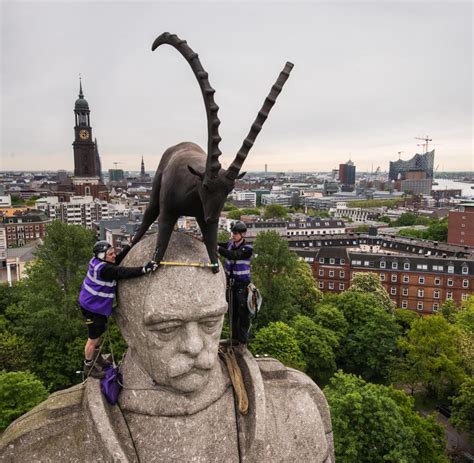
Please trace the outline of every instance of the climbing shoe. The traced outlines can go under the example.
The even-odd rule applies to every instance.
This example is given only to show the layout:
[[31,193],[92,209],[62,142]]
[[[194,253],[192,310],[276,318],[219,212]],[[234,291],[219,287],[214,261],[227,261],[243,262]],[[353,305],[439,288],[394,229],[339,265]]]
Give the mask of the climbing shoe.
[[90,376],[94,378],[101,379],[106,376],[103,367],[98,364],[99,363],[92,361],[94,360],[89,361],[85,360],[84,363],[84,375],[86,378]]

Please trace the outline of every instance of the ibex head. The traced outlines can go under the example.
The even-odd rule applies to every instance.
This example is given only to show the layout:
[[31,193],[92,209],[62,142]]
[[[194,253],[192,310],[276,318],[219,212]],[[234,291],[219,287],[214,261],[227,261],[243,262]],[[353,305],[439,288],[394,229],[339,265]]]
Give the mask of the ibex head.
[[210,85],[207,72],[203,69],[198,56],[187,44],[186,40],[181,40],[175,34],[164,33],[157,38],[153,44],[152,51],[162,44],[168,44],[174,46],[184,57],[190,65],[199,83],[205,103],[208,123],[208,146],[205,172],[200,172],[188,165],[189,171],[200,179],[198,191],[202,203],[205,223],[213,223],[217,222],[227,197],[234,187],[236,179],[242,178],[246,173],[239,174],[240,170],[253,144],[291,71],[293,64],[288,62],[273,86],[249,132],[234,160],[227,170],[221,168],[218,158],[222,154],[218,146],[221,140],[218,129],[220,124],[217,114],[219,108],[213,99],[215,91]]

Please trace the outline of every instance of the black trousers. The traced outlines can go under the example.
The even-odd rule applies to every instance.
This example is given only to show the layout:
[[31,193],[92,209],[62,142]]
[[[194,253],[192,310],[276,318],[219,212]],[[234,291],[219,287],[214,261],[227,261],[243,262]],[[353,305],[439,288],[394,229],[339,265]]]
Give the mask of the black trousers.
[[248,291],[246,286],[242,287],[234,286],[229,289],[229,296],[231,296],[232,302],[230,318],[231,318],[231,325],[232,330],[231,337],[241,343],[246,344],[248,343],[250,327],[250,316],[247,305],[247,301]]

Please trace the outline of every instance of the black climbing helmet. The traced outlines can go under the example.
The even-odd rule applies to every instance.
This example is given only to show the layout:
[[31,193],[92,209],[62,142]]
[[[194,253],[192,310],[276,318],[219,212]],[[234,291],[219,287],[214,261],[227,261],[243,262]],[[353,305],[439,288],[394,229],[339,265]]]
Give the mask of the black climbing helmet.
[[244,233],[247,231],[247,227],[244,222],[240,221],[235,221],[237,222],[233,222],[231,226],[231,231],[237,233]]
[[95,243],[93,248],[93,252],[96,257],[100,259],[104,259],[106,251],[113,246],[105,240],[100,240]]

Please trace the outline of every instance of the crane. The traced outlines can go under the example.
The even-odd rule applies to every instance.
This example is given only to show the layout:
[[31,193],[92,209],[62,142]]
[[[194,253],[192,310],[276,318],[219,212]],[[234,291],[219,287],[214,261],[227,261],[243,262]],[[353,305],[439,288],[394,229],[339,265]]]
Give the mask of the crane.
[[[425,142],[422,146],[425,146],[425,152],[428,152],[428,143],[432,141],[432,140],[428,135],[424,138],[418,137],[414,137],[415,139],[424,141]],[[417,146],[421,146],[422,145],[419,145]]]
[[117,170],[117,165],[120,164],[124,164],[121,162],[113,162],[115,170],[116,168]]

